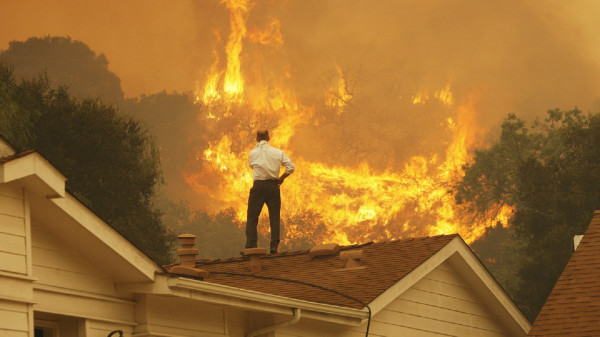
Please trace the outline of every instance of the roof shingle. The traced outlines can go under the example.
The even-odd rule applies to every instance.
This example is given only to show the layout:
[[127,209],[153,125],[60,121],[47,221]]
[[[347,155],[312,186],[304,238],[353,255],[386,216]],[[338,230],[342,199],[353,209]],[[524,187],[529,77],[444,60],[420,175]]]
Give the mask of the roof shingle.
[[594,216],[584,235],[582,240],[564,270],[535,321],[528,336],[600,336],[600,211],[595,211]]
[[[441,235],[436,236],[341,247],[341,251],[362,250],[362,268],[345,269],[346,262],[340,258],[340,253],[327,256],[309,257],[309,251],[290,252],[265,256],[261,260],[262,269],[251,277],[250,258],[239,258],[211,261],[197,260],[196,267],[212,273],[203,281],[254,291],[314,302],[359,309],[364,306],[359,302],[368,303],[384,292],[425,261],[458,235]],[[359,300],[355,300],[339,294],[339,292]],[[333,293],[322,288],[333,289]],[[280,279],[294,280],[289,282]]]

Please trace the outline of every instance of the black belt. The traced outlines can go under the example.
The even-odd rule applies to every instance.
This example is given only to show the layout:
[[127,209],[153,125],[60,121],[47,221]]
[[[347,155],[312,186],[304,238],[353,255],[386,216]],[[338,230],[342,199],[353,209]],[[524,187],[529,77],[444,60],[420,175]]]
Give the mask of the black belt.
[[267,179],[265,180],[255,180],[254,183],[261,182],[271,182],[269,183],[279,182],[279,180],[277,179]]

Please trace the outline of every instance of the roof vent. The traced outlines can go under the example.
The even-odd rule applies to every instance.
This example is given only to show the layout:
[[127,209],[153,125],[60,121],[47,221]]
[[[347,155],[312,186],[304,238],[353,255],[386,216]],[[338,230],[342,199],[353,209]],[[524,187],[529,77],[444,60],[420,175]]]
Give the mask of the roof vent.
[[365,268],[362,263],[361,261],[363,254],[363,250],[361,249],[359,250],[348,250],[340,252],[340,259],[345,260],[346,260],[346,264],[345,269],[340,269],[342,270],[355,269],[361,269]]
[[178,238],[182,247],[181,249],[177,249],[177,254],[180,259],[180,264],[174,266],[169,269],[169,273],[189,276],[201,278],[205,278],[209,276],[209,272],[201,269],[196,268],[196,257],[198,253],[198,249],[194,248],[196,235],[191,234],[183,234],[178,236]]
[[260,261],[261,256],[267,255],[266,254],[266,249],[264,248],[248,248],[243,251],[243,255],[246,256],[250,257],[250,261],[251,271],[252,273],[256,273],[260,271],[262,269]]
[[182,247],[181,249],[177,249],[177,254],[180,259],[180,266],[195,267],[196,261],[196,257],[198,253],[198,249],[194,248],[196,236],[192,234],[183,234],[178,236],[178,238]]
[[323,244],[316,246],[311,249],[310,248],[309,255],[310,257],[323,256],[327,256],[336,254],[340,251],[340,247],[338,244],[334,243],[329,243],[327,244]]

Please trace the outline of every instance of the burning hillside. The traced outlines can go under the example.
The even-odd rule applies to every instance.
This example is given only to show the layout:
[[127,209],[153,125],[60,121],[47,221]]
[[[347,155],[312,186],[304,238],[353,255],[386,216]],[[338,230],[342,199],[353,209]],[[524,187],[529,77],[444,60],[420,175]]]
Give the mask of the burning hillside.
[[[474,224],[460,219],[453,197],[449,192],[451,184],[463,174],[462,167],[469,159],[469,151],[480,137],[480,129],[476,122],[478,90],[459,96],[453,93],[451,85],[405,93],[394,112],[371,111],[375,107],[354,88],[339,65],[331,63],[333,74],[321,84],[322,92],[317,95],[299,98],[293,88],[297,74],[286,63],[277,68],[267,58],[284,52],[285,43],[278,21],[272,18],[263,29],[245,27],[251,7],[247,0],[223,1],[230,12],[230,34],[224,46],[226,57],[221,57],[216,46],[213,64],[197,87],[196,97],[208,112],[206,116],[208,149],[198,151],[184,174],[186,180],[204,199],[210,209],[234,207],[240,220],[245,220],[247,195],[252,183],[251,171],[247,162],[248,151],[253,147],[256,128],[271,129],[272,144],[284,150],[296,163],[297,171],[282,187],[283,200],[282,213],[283,223],[299,232],[291,218],[308,211],[323,221],[331,231],[331,237],[323,237],[322,241],[333,241],[344,244],[371,240],[459,232],[468,242],[477,238],[488,224]],[[446,150],[405,158],[398,156],[399,149],[418,142],[397,142],[398,136],[385,137],[406,131],[407,127],[399,124],[408,118],[419,118],[419,114],[440,116],[436,123],[407,133],[431,132]],[[510,210],[505,208],[496,219],[505,222]],[[245,50],[247,43],[253,47]]]

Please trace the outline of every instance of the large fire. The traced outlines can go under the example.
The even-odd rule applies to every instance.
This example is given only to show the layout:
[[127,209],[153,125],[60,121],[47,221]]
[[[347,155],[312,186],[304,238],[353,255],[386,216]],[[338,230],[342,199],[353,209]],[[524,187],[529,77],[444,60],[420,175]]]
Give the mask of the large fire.
[[[235,209],[240,220],[245,221],[247,196],[252,183],[252,173],[248,166],[248,152],[253,147],[254,131],[259,128],[269,127],[273,146],[283,149],[296,164],[297,170],[282,186],[282,219],[291,233],[303,231],[292,219],[307,211],[324,223],[329,231],[320,238],[322,242],[335,242],[343,244],[420,235],[459,233],[467,242],[471,242],[482,234],[486,226],[499,221],[505,224],[512,210],[508,208],[501,209],[496,218],[485,223],[470,223],[458,214],[458,208],[449,190],[452,184],[464,174],[461,167],[471,159],[468,150],[474,146],[479,129],[475,121],[478,93],[473,93],[464,98],[454,97],[451,86],[415,92],[412,98],[413,105],[426,105],[430,101],[436,101],[447,109],[450,116],[444,121],[451,137],[444,155],[420,156],[414,156],[401,167],[390,167],[384,170],[376,169],[365,162],[352,167],[340,165],[335,166],[304,158],[296,152],[292,140],[297,128],[314,123],[319,104],[335,110],[336,115],[342,115],[346,107],[358,93],[351,93],[341,67],[333,63],[338,78],[324,94],[325,99],[301,103],[293,92],[280,83],[262,83],[259,75],[254,75],[253,86],[246,85],[243,74],[253,73],[253,68],[246,69],[241,59],[245,39],[265,45],[272,44],[278,49],[283,43],[279,22],[273,19],[265,30],[254,29],[248,31],[245,20],[251,7],[246,0],[223,0],[230,12],[230,34],[226,46],[227,64],[223,67],[216,51],[214,62],[202,84],[197,84],[196,97],[208,111],[205,122],[210,128],[209,148],[196,154],[196,159],[203,162],[201,169],[185,172],[185,180],[198,192],[220,201],[220,207],[231,207]],[[282,68],[281,78],[289,78],[288,69]]]

